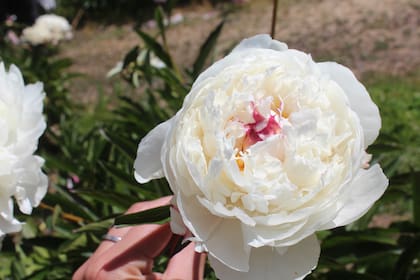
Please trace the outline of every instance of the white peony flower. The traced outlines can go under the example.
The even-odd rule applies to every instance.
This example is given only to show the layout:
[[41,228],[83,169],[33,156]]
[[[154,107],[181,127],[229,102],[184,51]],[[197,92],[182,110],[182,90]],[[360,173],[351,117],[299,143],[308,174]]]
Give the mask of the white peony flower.
[[320,251],[315,232],[349,224],[362,216],[385,191],[388,181],[377,163],[366,170],[369,158],[365,151],[378,135],[381,124],[378,108],[371,100],[367,91],[348,68],[333,62],[315,63],[310,55],[291,49],[266,35],[259,35],[243,41],[225,58],[217,62],[199,76],[176,116],[153,129],[139,144],[135,168],[136,179],[141,183],[164,176],[169,182],[184,224],[195,237],[198,249],[204,248],[208,250],[211,263],[219,279],[301,279],[316,266]]
[[43,15],[37,18],[35,22],[32,26],[25,28],[22,32],[22,40],[28,42],[33,45],[45,44],[49,43],[54,44],[58,44],[60,41],[72,39],[72,30],[71,26],[67,20],[63,17],[57,15],[51,14],[46,14],[48,15]]
[[0,177],[0,238],[7,233],[21,231],[21,223],[13,215],[13,202],[12,197],[14,197],[19,207],[20,211],[26,214],[30,214],[33,207],[37,207],[47,190],[47,177],[41,170],[44,161],[41,157],[33,155],[37,147],[39,138],[43,133],[46,127],[46,123],[42,114],[44,93],[42,83],[25,85],[21,74],[18,68],[12,64],[8,73],[3,63],[0,63]]

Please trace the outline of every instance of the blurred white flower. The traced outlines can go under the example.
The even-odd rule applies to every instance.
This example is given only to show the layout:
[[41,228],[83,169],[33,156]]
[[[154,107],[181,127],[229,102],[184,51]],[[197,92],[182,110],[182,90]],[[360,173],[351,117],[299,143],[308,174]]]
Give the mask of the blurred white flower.
[[315,232],[348,224],[362,216],[385,191],[388,181],[378,164],[366,169],[370,158],[365,151],[378,135],[381,124],[378,108],[371,100],[367,91],[348,68],[333,62],[315,63],[308,54],[292,49],[266,35],[259,35],[243,41],[228,56],[214,64],[199,76],[176,116],[153,129],[139,144],[135,168],[136,179],[142,183],[165,175],[169,183],[184,224],[195,237],[197,250],[206,249],[217,276],[221,279],[235,280],[268,279],[301,279],[316,266],[320,251]]
[[44,160],[40,157],[33,154],[37,148],[39,138],[44,132],[46,125],[42,112],[44,95],[42,83],[25,85],[21,74],[18,68],[12,65],[7,73],[4,63],[0,63],[0,179],[0,237],[7,233],[21,231],[21,223],[13,216],[13,196],[22,212],[30,215],[32,208],[39,205],[47,190],[47,177],[41,170]]
[[[167,67],[166,66],[166,64],[158,57],[152,52],[149,52],[150,57],[149,58],[150,65],[154,67],[159,69]],[[146,50],[142,50],[139,54],[136,60],[136,61],[138,65],[142,65],[145,63],[147,52]]]
[[42,7],[43,9],[48,11],[49,10],[55,9],[57,5],[56,6],[56,1],[54,0],[38,0],[38,2]]
[[71,26],[67,20],[63,17],[57,15],[51,14],[46,14],[48,15],[43,15],[37,18],[35,22],[32,26],[25,28],[22,32],[22,40],[29,43],[33,45],[46,44],[50,43],[55,45],[64,40],[68,40],[72,38],[72,30]]

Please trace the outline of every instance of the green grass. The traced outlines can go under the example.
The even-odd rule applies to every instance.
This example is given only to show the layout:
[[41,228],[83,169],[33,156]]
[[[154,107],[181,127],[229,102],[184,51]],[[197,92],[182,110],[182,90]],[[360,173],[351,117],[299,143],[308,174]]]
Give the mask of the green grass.
[[375,76],[367,79],[366,85],[374,102],[378,105],[382,119],[382,126],[381,133],[376,143],[383,146],[382,149],[378,149],[376,155],[385,158],[395,157],[399,160],[394,172],[408,172],[411,170],[418,170],[420,167],[420,87],[420,80],[413,76],[403,77],[381,76]]

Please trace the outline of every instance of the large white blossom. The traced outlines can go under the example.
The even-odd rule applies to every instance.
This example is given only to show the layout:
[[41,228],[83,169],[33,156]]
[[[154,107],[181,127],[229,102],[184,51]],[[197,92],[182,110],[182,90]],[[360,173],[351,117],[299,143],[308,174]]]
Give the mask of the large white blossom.
[[47,190],[47,177],[41,170],[44,160],[40,157],[33,154],[37,148],[39,138],[47,127],[42,113],[44,95],[42,83],[25,85],[19,69],[13,64],[7,72],[4,65],[0,62],[0,181],[0,238],[7,233],[20,231],[22,224],[14,217],[13,208],[13,197],[17,203],[21,212],[25,214],[30,214],[33,207],[37,207]]
[[51,14],[45,14],[47,15],[42,15],[36,19],[35,23],[31,26],[26,28],[22,31],[22,40],[29,43],[33,45],[47,44],[50,43],[55,45],[64,40],[68,40],[72,38],[72,28],[68,21],[63,17],[57,15]]
[[174,194],[176,206],[185,225],[195,237],[197,248],[207,250],[216,275],[221,279],[233,280],[240,279],[301,279],[316,266],[320,251],[315,232],[348,224],[362,216],[385,191],[388,181],[377,163],[368,168],[370,157],[365,151],[378,135],[381,124],[379,112],[365,88],[348,68],[333,62],[315,63],[308,54],[292,49],[266,35],[259,35],[243,41],[226,57],[214,64],[199,76],[176,116],[153,129],[139,144],[135,168],[136,179],[142,183],[165,175]]

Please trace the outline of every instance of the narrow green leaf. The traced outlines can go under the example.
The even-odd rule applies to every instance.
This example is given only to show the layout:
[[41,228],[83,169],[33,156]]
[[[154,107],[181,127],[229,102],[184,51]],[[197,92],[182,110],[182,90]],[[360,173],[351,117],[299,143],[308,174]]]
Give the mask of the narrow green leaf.
[[127,185],[129,185],[128,188],[139,190],[140,188],[140,184],[135,181],[133,173],[128,174],[122,170],[117,168],[112,164],[100,161],[99,163],[111,176]]
[[134,61],[136,61],[137,58],[139,54],[139,46],[135,46],[127,53],[123,60],[123,68],[124,68],[129,64]]
[[164,20],[165,16],[165,14],[163,10],[159,5],[155,10],[155,15],[154,13],[155,21],[156,21],[161,35],[164,43],[164,45],[166,45],[166,41],[165,26]]
[[85,196],[97,201],[100,201],[109,205],[119,207],[123,209],[127,209],[130,206],[135,202],[137,201],[137,198],[133,196],[128,195],[124,195],[120,193],[116,193],[115,191],[99,190],[101,191],[93,190],[76,190],[75,192],[81,196]]
[[326,279],[329,280],[338,280],[336,279],[345,280],[384,280],[381,278],[379,278],[372,275],[360,274],[361,273],[352,272],[344,270],[335,270],[328,272],[326,275]]
[[86,234],[82,234],[78,236],[71,240],[68,240],[61,245],[59,249],[59,250],[61,253],[65,253],[76,250],[77,249],[82,248],[86,246],[88,241]]
[[218,38],[220,34],[224,24],[223,20],[211,33],[202,46],[201,45],[200,51],[194,63],[193,67],[192,76],[193,80],[195,80],[201,72],[203,69],[205,65],[205,63],[209,55],[214,48],[216,44]]
[[100,232],[105,231],[113,224],[113,220],[115,220],[111,218],[102,221],[90,223],[79,228],[73,231],[76,233],[85,232]]
[[392,279],[395,280],[403,280],[408,279],[407,275],[408,276],[410,272],[410,268],[411,268],[416,258],[420,257],[420,236],[415,237],[409,244],[408,243],[405,249],[400,256],[399,260],[397,262],[394,267],[394,270],[392,275]]
[[130,159],[134,161],[134,157],[136,154],[137,147],[136,144],[132,143],[132,142],[122,138],[121,135],[118,135],[111,131],[105,128],[104,128],[100,130],[101,135],[105,137],[105,139],[106,139],[113,144]]
[[167,206],[162,206],[155,208],[130,214],[120,216],[115,219],[115,225],[135,225],[147,223],[161,223],[166,221],[170,216],[170,205],[165,205]]
[[71,173],[78,173],[78,167],[66,159],[59,155],[54,155],[50,153],[46,154],[43,154],[43,158],[44,157],[46,161],[46,165],[48,168],[52,168]]
[[419,227],[420,227],[420,172],[412,172],[412,187],[413,197],[412,195],[413,203],[413,212],[414,224]]
[[143,40],[146,46],[159,58],[165,63],[168,67],[173,68],[173,65],[172,60],[170,56],[164,49],[156,40],[146,33],[140,30],[136,30],[139,35]]
[[54,187],[55,193],[49,193],[44,197],[43,202],[50,206],[54,207],[56,205],[60,205],[60,206],[64,212],[73,214],[79,217],[89,220],[94,220],[98,217],[89,209],[75,199],[67,192],[58,187]]

